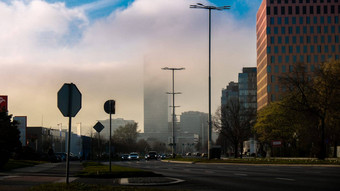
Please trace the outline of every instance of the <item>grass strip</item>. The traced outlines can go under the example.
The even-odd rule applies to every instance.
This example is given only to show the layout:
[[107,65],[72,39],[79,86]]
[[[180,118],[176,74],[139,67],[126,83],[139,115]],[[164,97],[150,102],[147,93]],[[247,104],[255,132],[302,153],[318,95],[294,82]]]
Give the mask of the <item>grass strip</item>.
[[199,163],[232,163],[253,164],[289,164],[310,165],[340,165],[340,160],[338,159],[329,159],[325,160],[311,159],[299,159],[295,158],[291,159],[287,158],[283,159],[279,158],[249,158],[237,159],[233,158],[223,159],[212,159],[212,160],[196,158],[177,158],[175,159],[170,159],[168,160],[179,161],[183,161]]
[[153,188],[147,187],[127,187],[121,186],[101,185],[88,184],[78,183],[71,183],[68,185],[65,183],[52,183],[48,184],[44,184],[36,186],[31,187],[28,191],[85,191],[83,190],[90,191],[164,191],[164,189]]
[[42,161],[38,161],[24,160],[16,160],[10,159],[3,167],[0,171],[8,171],[19,168],[29,167],[44,163],[46,162]]
[[140,177],[158,177],[163,176],[158,174],[157,174],[150,171],[145,171],[140,169],[128,167],[124,167],[116,165],[111,165],[111,173],[109,170],[109,166],[107,165],[99,164],[95,162],[85,162],[87,163],[83,163],[84,168],[81,172],[77,174],[79,177],[100,178],[119,178]]

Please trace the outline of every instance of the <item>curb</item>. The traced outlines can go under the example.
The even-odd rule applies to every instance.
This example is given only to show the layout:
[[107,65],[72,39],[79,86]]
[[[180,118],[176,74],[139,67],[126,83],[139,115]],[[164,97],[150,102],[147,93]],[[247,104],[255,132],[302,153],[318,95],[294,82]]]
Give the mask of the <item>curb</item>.
[[196,164],[196,162],[194,161],[180,161],[166,160],[161,160],[161,162],[173,163],[186,164]]
[[[156,186],[167,185],[176,184],[186,181],[180,179],[169,177],[141,177],[139,178],[122,178],[118,181],[120,185],[133,186]],[[166,179],[168,180],[165,180]]]

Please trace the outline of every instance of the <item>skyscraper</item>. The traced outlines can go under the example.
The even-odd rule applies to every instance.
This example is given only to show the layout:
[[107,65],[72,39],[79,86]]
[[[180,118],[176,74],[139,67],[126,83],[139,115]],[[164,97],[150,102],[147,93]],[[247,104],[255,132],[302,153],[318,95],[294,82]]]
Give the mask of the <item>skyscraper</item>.
[[340,7],[339,0],[263,0],[257,13],[256,33],[257,37],[257,99],[258,109],[262,108],[270,102],[279,100],[281,95],[284,90],[279,83],[279,77],[291,72],[297,63],[301,63],[305,65],[307,72],[313,72],[319,64],[330,59],[339,59],[340,51],[340,26],[339,21]]

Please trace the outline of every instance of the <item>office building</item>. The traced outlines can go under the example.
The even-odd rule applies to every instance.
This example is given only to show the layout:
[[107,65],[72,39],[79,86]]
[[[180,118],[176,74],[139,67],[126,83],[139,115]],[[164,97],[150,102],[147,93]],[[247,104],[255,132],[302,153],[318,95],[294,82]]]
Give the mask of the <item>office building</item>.
[[305,64],[306,72],[313,72],[318,66],[321,63],[331,59],[339,59],[340,51],[340,26],[339,22],[340,8],[339,0],[263,0],[257,13],[256,31],[257,39],[257,105],[259,110],[270,102],[279,100],[284,89],[279,82],[279,77],[287,74],[293,71],[294,67],[297,63]]

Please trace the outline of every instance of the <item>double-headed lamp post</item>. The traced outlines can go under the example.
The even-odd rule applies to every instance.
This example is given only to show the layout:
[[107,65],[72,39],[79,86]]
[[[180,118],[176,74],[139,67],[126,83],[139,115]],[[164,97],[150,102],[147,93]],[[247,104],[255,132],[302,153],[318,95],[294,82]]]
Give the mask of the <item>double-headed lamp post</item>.
[[164,67],[166,68],[162,68],[162,70],[171,70],[172,72],[172,92],[167,92],[167,94],[172,94],[173,101],[172,110],[173,108],[172,125],[172,156],[175,157],[176,148],[175,141],[175,117],[176,119],[175,111],[175,107],[179,107],[180,106],[175,106],[175,94],[180,94],[180,92],[175,92],[174,89],[174,71],[177,70],[183,70],[186,68],[174,68]]
[[210,153],[211,145],[211,138],[212,124],[211,105],[211,10],[218,10],[220,11],[226,9],[230,9],[230,6],[222,6],[218,7],[214,6],[207,6],[200,3],[195,4],[197,5],[190,5],[190,8],[209,9],[209,117],[208,122],[209,126],[208,133],[208,158],[211,159],[211,151]]

